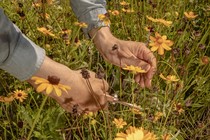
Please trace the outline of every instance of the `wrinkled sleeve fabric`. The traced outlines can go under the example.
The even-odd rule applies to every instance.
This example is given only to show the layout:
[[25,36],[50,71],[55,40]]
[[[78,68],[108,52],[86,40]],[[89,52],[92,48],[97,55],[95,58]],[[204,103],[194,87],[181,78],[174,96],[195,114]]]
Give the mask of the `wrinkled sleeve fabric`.
[[83,28],[83,31],[88,38],[88,33],[91,29],[100,27],[107,26],[103,22],[99,20],[98,15],[101,14],[105,14],[107,13],[106,8],[106,0],[70,0],[70,4],[72,8],[73,11],[80,22],[84,22],[88,24],[88,28]]
[[22,33],[18,28],[18,27],[13,24],[6,16],[3,11],[4,10],[0,8],[0,68],[6,71],[18,79],[22,81],[29,79],[30,77],[34,75],[41,66],[43,62],[45,57],[45,53],[44,49],[41,48],[35,44]]

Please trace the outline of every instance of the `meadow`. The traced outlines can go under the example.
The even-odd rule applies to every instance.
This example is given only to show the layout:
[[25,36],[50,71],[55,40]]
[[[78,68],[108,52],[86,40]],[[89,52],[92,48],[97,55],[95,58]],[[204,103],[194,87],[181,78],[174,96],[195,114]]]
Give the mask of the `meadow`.
[[[107,0],[107,7],[109,18],[111,22],[111,31],[117,37],[124,40],[142,41],[153,51],[157,59],[157,71],[152,81],[152,89],[142,88],[133,80],[134,74],[111,64],[105,61],[95,47],[91,40],[87,39],[84,35],[81,29],[83,25],[79,23],[72,10],[69,4],[69,0],[54,0],[56,1],[45,0],[38,2],[34,2],[31,0],[0,0],[0,6],[11,20],[14,23],[20,28],[23,33],[37,44],[46,50],[47,55],[54,60],[63,64],[74,70],[86,68],[95,72],[101,72],[110,85],[109,93],[122,101],[139,106],[140,110],[120,104],[110,102],[108,110],[101,111],[78,116],[64,111],[54,100],[36,92],[27,82],[21,82],[2,70],[0,70],[0,140],[101,140],[200,140],[210,140],[210,135],[210,56],[210,3],[206,0]],[[20,91],[28,95],[23,98],[18,98],[10,99],[9,95],[13,94]],[[158,40],[165,41],[167,47],[164,51],[156,47]]]

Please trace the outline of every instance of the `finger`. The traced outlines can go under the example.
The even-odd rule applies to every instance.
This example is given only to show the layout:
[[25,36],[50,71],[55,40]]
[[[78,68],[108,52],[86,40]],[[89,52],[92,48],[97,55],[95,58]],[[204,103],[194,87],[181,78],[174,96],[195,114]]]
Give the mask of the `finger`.
[[114,102],[116,99],[116,98],[108,94],[104,94],[106,98],[106,100],[110,102]]
[[140,78],[139,83],[142,88],[146,87],[145,86],[145,82],[143,74],[140,74]]

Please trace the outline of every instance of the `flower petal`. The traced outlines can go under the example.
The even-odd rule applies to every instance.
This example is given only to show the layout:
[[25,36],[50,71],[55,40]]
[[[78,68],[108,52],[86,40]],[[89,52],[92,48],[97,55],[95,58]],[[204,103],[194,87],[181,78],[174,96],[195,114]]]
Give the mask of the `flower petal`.
[[59,90],[59,87],[57,85],[53,85],[55,92],[57,95],[57,96],[61,96],[62,92],[60,88]]
[[150,49],[152,52],[159,50],[158,49],[158,47],[154,46]]
[[150,40],[155,41],[156,41],[156,38],[152,36],[150,36]]
[[49,84],[46,89],[46,94],[50,94],[53,90],[53,86],[50,84]]
[[45,90],[49,84],[47,83],[43,83],[39,85],[36,89],[38,93],[39,93]]
[[162,44],[158,49],[158,53],[159,55],[163,55],[164,53],[164,47],[163,49]]
[[163,79],[166,80],[168,79],[164,76],[163,75],[162,72],[159,76]]

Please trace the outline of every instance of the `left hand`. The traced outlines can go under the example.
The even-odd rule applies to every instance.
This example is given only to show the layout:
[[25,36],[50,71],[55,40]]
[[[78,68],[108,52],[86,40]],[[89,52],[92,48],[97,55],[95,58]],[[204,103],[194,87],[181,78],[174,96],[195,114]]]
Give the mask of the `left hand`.
[[103,27],[99,30],[95,30],[93,29],[90,34],[94,38],[94,42],[97,48],[105,59],[109,62],[113,64],[121,67],[125,67],[126,65],[130,66],[131,65],[140,67],[146,71],[146,73],[142,74],[136,74],[135,77],[135,81],[142,87],[146,87],[150,88],[151,86],[151,81],[156,71],[156,59],[152,52],[147,48],[145,44],[140,42],[128,41],[120,40],[114,37],[111,33],[108,27]]

